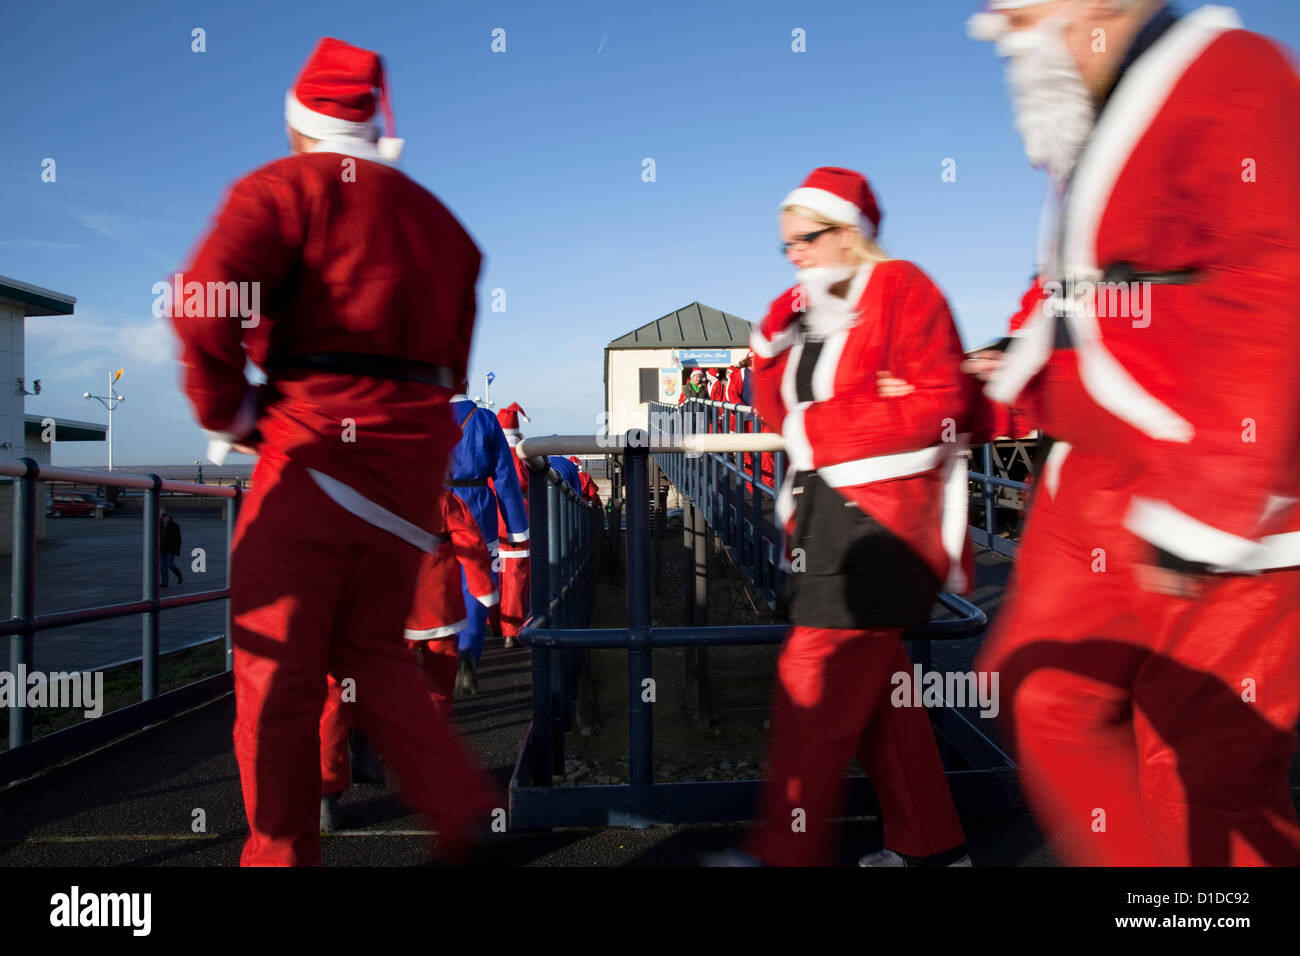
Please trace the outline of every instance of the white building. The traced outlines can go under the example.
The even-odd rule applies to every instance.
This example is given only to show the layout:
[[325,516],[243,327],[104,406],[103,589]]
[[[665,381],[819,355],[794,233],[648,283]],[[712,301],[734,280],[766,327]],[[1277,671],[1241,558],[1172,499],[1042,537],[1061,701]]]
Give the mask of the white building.
[[[36,392],[36,383],[25,371],[25,318],[72,315],[76,300],[71,296],[0,276],[0,460],[11,461],[27,457],[43,464],[51,464],[51,443],[43,440],[47,430],[43,423],[48,416],[26,413],[26,398]],[[53,419],[55,441],[105,441],[106,425],[65,419]],[[13,486],[12,479],[0,476],[0,553],[10,553],[12,540]],[[37,496],[37,540],[44,539],[45,493],[41,488]]]
[[665,370],[672,367],[674,355],[680,360],[686,376],[694,368],[726,367],[737,364],[747,352],[751,325],[745,320],[694,301],[689,305],[644,325],[610,342],[605,351],[606,411],[609,435],[621,434],[630,428],[648,428],[648,403],[661,400],[661,379]]

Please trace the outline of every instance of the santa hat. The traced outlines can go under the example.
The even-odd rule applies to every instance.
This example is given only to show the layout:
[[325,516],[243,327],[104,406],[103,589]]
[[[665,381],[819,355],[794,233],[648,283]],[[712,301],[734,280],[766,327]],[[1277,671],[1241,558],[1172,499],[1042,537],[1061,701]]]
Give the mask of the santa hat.
[[575,465],[578,469],[581,472],[585,470],[581,461],[577,456],[571,455],[568,460]]
[[[322,141],[349,140],[375,144],[382,159],[395,162],[401,154],[403,140],[395,138],[395,124],[382,61],[378,54],[328,37],[320,40],[292,88],[286,95],[285,117],[289,126],[305,136]],[[383,112],[388,137],[380,137],[374,122],[376,107],[375,89],[379,90],[378,105]]]
[[529,422],[530,421],[521,406],[517,402],[497,411],[497,418],[507,436],[520,436],[519,421]]
[[857,225],[866,238],[876,238],[882,217],[880,209],[865,177],[855,171],[836,167],[821,167],[813,171],[801,186],[787,195],[781,205],[782,210],[791,206],[803,206],[837,223]]
[[707,371],[707,375],[711,377],[715,378],[719,377],[719,368],[708,368]]
[[693,379],[698,375],[702,377],[704,376],[704,370],[696,366],[691,372],[689,377]]
[[985,0],[982,10],[971,17],[967,22],[968,35],[974,40],[985,41],[996,41],[1008,31],[1008,19],[1005,15],[1006,11],[1044,4],[1054,0]]

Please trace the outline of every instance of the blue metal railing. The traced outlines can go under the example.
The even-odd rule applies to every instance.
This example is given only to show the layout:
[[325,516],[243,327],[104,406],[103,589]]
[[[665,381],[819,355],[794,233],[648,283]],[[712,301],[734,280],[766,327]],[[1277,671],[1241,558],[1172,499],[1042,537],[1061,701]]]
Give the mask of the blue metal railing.
[[[784,477],[785,455],[771,452],[736,451],[708,454],[669,452],[654,454],[654,460],[673,486],[702,510],[706,522],[767,603],[773,607],[783,576],[780,559],[781,533],[774,520],[774,501]],[[694,398],[680,407],[651,402],[649,418],[651,441],[674,446],[683,435],[710,434],[766,434],[761,417],[750,407]],[[772,467],[769,474],[763,466],[770,461]]]
[[[529,525],[535,536],[545,530],[545,540],[535,537],[530,545],[530,618],[523,628],[585,628],[590,622],[603,513],[569,486],[543,456],[527,461],[532,472],[528,487]],[[564,733],[572,727],[579,683],[587,670],[587,652],[582,647],[532,653],[533,710],[532,741],[537,760],[533,773],[540,786],[550,786],[553,772],[563,765]]]
[[997,533],[998,498],[999,488],[1019,492],[1023,497],[1030,488],[1028,483],[1001,477],[995,474],[995,447],[993,442],[980,447],[981,470],[976,470],[972,461],[968,477],[980,489],[976,493],[982,500],[983,508],[982,527],[970,527],[969,532],[970,538],[977,544],[1012,558],[1016,555],[1017,543]]
[[[626,546],[627,626],[591,630],[560,623],[552,610],[556,603],[534,580],[533,615],[520,632],[520,641],[534,649],[534,725],[524,743],[511,784],[511,826],[518,828],[741,820],[753,809],[758,780],[699,783],[655,783],[653,764],[653,709],[655,698],[651,655],[653,648],[779,644],[789,630],[785,625],[669,627],[651,627],[651,553],[649,473],[652,452],[685,498],[717,520],[726,518],[726,532],[746,563],[776,557],[780,545],[764,527],[764,496],[769,509],[781,471],[781,454],[774,454],[772,483],[762,480],[762,453],[781,447],[754,422],[756,433],[726,433],[733,427],[743,429],[746,409],[712,403],[701,409],[652,409],[653,434],[631,431],[621,439],[554,436],[523,441],[523,454],[592,453],[603,449],[621,457],[627,523]],[[542,679],[553,655],[596,648],[624,649],[628,662],[629,784],[553,787],[553,775],[562,764],[562,739],[557,712],[569,703],[541,690],[553,686]],[[1004,753],[955,709],[946,707],[936,719],[944,738],[978,770],[949,772],[954,793],[967,808],[1005,809],[1014,791],[1013,766]],[[942,595],[942,604],[955,615],[908,632],[905,639],[920,642],[927,658],[929,640],[971,637],[987,626],[984,613],[955,595]],[[871,792],[858,781],[850,785],[850,806],[871,807]],[[761,580],[778,582],[774,567]],[[533,554],[534,576],[544,564]],[[533,528],[544,527],[535,511]]]
[[[0,623],[0,635],[10,637],[9,673],[31,672],[35,639],[42,631],[133,615],[142,616],[141,702],[33,740],[30,711],[21,698],[9,712],[9,750],[0,753],[0,785],[135,729],[230,691],[232,654],[229,604],[225,620],[226,672],[194,681],[164,694],[159,694],[160,616],[164,610],[228,599],[230,562],[228,559],[226,587],[161,599],[159,540],[160,496],[163,491],[227,499],[225,511],[227,559],[240,497],[239,488],[200,485],[165,480],[156,475],[105,474],[52,467],[27,458],[14,462],[0,462],[0,474],[14,479],[11,617]],[[45,614],[35,613],[37,482],[43,480],[90,482],[114,487],[139,489],[144,492],[142,597],[137,601]]]

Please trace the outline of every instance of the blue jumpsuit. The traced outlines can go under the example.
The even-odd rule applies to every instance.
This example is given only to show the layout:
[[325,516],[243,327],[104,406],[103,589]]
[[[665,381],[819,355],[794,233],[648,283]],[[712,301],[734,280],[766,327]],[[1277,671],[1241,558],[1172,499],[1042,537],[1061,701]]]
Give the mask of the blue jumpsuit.
[[[499,586],[496,557],[498,549],[498,506],[509,532],[509,541],[513,543],[527,541],[529,537],[526,506],[521,493],[513,461],[515,454],[493,412],[477,406],[472,400],[457,396],[451,403],[452,416],[462,430],[462,438],[454,450],[449,484],[474,515],[493,560],[493,582]],[[462,573],[462,585],[468,621],[467,627],[458,634],[458,650],[462,657],[471,657],[477,664],[483,649],[488,609],[469,592]],[[496,491],[486,485],[489,477],[493,481]]]

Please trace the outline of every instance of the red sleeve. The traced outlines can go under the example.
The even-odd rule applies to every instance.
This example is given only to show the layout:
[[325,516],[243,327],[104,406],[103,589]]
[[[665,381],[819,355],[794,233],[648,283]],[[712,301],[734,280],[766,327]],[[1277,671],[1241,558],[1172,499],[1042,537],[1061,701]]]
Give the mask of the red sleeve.
[[743,380],[744,370],[735,367],[730,373],[727,381],[726,394],[726,401],[733,404],[743,404]]
[[[215,288],[208,283],[255,283],[261,305],[271,302],[300,257],[305,227],[296,189],[279,173],[262,169],[235,184],[189,266],[182,273],[186,286],[197,281],[202,289]],[[184,299],[172,303],[172,321],[181,344],[181,359],[184,369],[183,385],[203,428],[241,438],[253,429],[252,410],[247,403],[250,387],[244,377],[245,361],[244,336],[261,322],[260,314],[243,321],[239,316],[187,314]]]
[[751,348],[753,352],[752,383],[752,399],[754,407],[769,430],[781,432],[786,412],[780,389],[790,346],[794,343],[797,324],[794,303],[797,287],[786,291],[771,304],[768,314],[751,335]]
[[[1129,331],[1120,324],[1115,354],[1126,366],[1162,369],[1176,356],[1166,382],[1151,377],[1167,406],[1193,427],[1190,441],[1141,440],[1139,489],[1125,525],[1136,534],[1183,559],[1233,569],[1248,567],[1257,548],[1252,539],[1271,532],[1268,519],[1283,516],[1300,489],[1294,473],[1300,446],[1300,363],[1295,354],[1300,335],[1300,140],[1300,81],[1282,53],[1266,39],[1240,31],[1223,37],[1212,75],[1206,66],[1206,96],[1221,96],[1212,113],[1197,115],[1178,144],[1179,160],[1170,166],[1177,195],[1195,197],[1194,210],[1202,216],[1201,281],[1189,285],[1153,288],[1150,326]],[[1232,83],[1213,82],[1222,75],[1233,75]],[[1245,175],[1248,158],[1255,176]]]
[[788,414],[782,429],[789,447],[805,446],[811,453],[809,467],[819,468],[863,458],[920,450],[954,438],[957,430],[967,422],[973,386],[959,368],[963,358],[959,336],[947,305],[937,287],[917,268],[909,266],[900,278],[898,287],[884,297],[892,329],[890,372],[912,384],[916,390],[903,397],[883,399],[878,394],[875,369],[868,369],[855,381],[855,390],[837,394],[828,401],[808,403]]
[[489,607],[497,603],[499,596],[491,575],[491,558],[474,518],[467,507],[454,493],[446,492],[447,543],[464,572],[469,591],[483,605]]
[[[1031,383],[1023,391],[1018,401],[1012,406],[989,398],[979,387],[973,398],[971,431],[973,444],[979,444],[1001,438],[1024,438],[1037,428],[1037,416],[1034,410],[1035,383]],[[1023,296],[1018,309],[1008,320],[1008,330],[1012,333],[1018,331],[1041,304],[1046,296],[1039,277],[1035,277],[1034,281]]]

